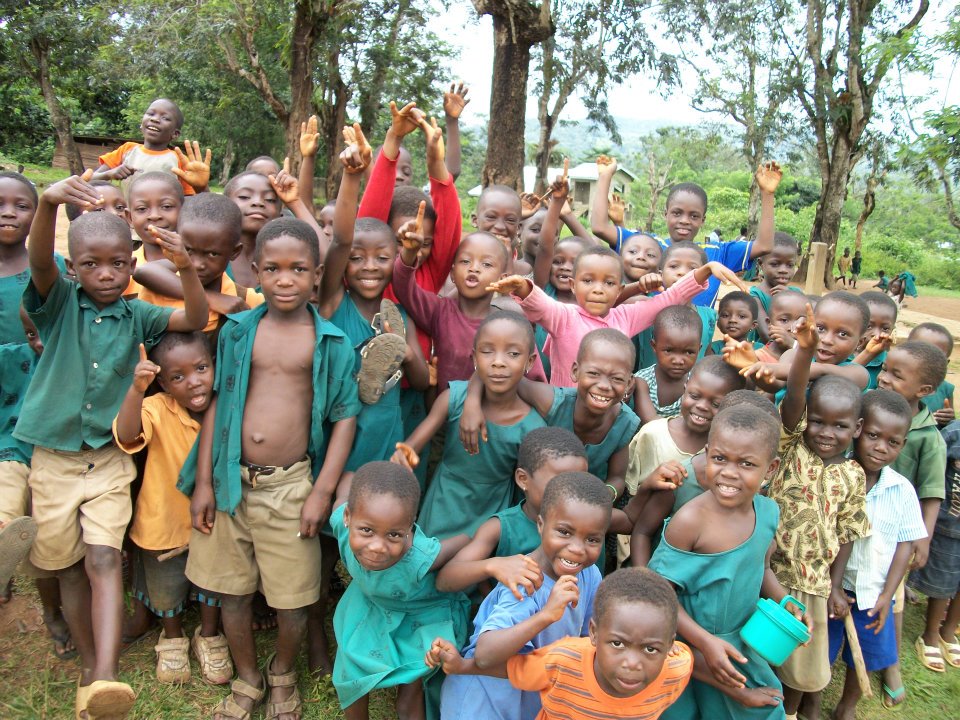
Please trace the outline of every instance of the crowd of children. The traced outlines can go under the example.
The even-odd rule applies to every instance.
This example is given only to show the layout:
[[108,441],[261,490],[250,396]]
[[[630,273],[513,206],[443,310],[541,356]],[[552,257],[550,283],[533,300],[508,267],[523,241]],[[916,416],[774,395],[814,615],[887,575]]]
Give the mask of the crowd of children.
[[[791,285],[800,260],[798,242],[775,228],[774,195],[782,173],[774,162],[757,168],[761,212],[756,240],[695,244],[707,215],[707,194],[693,182],[673,186],[666,201],[664,238],[625,229],[621,201],[607,202],[616,160],[601,155],[589,231],[570,208],[566,170],[541,198],[495,184],[484,189],[465,233],[456,180],[458,119],[468,100],[461,84],[444,95],[445,129],[414,106],[391,104],[391,127],[376,153],[358,125],[345,127],[340,188],[333,204],[313,204],[316,119],[302,125],[300,174],[268,157],[255,158],[217,194],[208,189],[210,157],[195,143],[171,150],[185,120],[174,102],[158,98],[142,116],[143,139],[101,156],[99,166],[38,191],[23,174],[0,172],[0,591],[9,600],[13,570],[35,581],[56,654],[81,659],[74,707],[79,720],[145,717],[119,671],[122,642],[159,628],[155,677],[162,684],[191,682],[191,651],[203,681],[230,687],[211,714],[218,720],[246,720],[263,704],[266,719],[297,720],[304,713],[297,664],[305,644],[309,671],[330,676],[346,718],[366,720],[372,690],[394,687],[398,717],[419,718],[817,718],[834,659],[842,654],[848,673],[834,718],[853,720],[862,689],[843,620],[852,617],[866,672],[882,672],[883,705],[895,707],[907,699],[899,668],[905,584],[928,596],[925,631],[911,643],[929,671],[960,668],[960,430],[946,373],[954,338],[939,324],[924,323],[896,343],[897,304],[888,293],[835,291],[815,299]],[[763,597],[786,606],[808,628],[809,640],[775,668],[739,634]],[[416,188],[404,137],[419,130],[425,138],[429,194]],[[325,630],[338,557],[347,586],[333,612],[335,654]],[[258,662],[256,628],[276,624],[275,652]],[[54,251],[59,206],[69,211],[68,258]],[[840,281],[856,288],[860,253],[840,257]],[[757,264],[762,280],[749,289],[738,276]]]

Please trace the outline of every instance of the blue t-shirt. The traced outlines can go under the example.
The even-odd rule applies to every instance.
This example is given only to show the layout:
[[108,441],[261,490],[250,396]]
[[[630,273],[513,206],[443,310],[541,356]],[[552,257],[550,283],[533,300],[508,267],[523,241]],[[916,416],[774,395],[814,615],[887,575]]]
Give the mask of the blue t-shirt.
[[[441,698],[441,717],[445,720],[529,720],[538,716],[541,708],[539,693],[517,690],[507,679],[469,675],[450,675],[445,678]],[[519,602],[503,584],[498,584],[482,603],[474,621],[474,632],[461,654],[467,658],[473,658],[478,638],[483,632],[513,627],[540,611],[546,604],[555,581],[545,575],[543,585],[531,596],[525,596]],[[523,647],[519,654],[525,654],[566,637],[587,636],[596,590],[601,580],[599,569],[594,565],[580,572],[577,577],[580,596],[576,608],[567,607],[562,618],[545,629]]]

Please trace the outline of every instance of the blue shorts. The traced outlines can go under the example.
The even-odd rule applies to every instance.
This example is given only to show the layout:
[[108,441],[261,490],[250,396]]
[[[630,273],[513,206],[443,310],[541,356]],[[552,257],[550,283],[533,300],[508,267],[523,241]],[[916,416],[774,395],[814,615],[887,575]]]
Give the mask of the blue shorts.
[[[876,635],[873,629],[867,629],[866,625],[871,623],[876,619],[867,615],[869,608],[862,610],[854,603],[850,608],[867,671],[878,671],[898,663],[895,633],[895,624],[892,606],[882,630]],[[828,623],[829,643],[829,656],[831,664],[835,661],[842,647],[842,658],[848,667],[853,667],[854,663],[846,639],[846,634],[843,620],[830,619]]]
[[908,584],[929,597],[940,599],[951,599],[960,591],[960,538],[950,536],[940,533],[935,530],[930,544],[928,560],[924,567],[911,573]]

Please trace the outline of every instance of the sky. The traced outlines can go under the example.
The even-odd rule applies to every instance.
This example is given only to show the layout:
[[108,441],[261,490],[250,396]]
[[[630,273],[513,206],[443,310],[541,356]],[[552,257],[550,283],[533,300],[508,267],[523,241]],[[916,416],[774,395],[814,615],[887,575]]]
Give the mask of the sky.
[[[470,87],[468,114],[488,116],[493,60],[493,38],[492,19],[488,16],[477,18],[472,5],[468,0],[452,0],[450,9],[431,19],[429,27],[461,53],[452,63],[453,79],[462,80]],[[692,108],[688,94],[694,88],[695,78],[688,68],[681,72],[681,87],[668,98],[663,97],[652,78],[639,75],[626,84],[612,89],[608,94],[608,108],[614,117],[635,116],[642,107],[643,119],[666,124],[695,124],[707,121],[727,121],[722,113],[703,113]],[[943,104],[960,104],[960,70],[946,63],[939,63],[932,77],[916,75],[904,77],[905,87],[929,87],[933,92],[928,108],[936,108]],[[943,23],[952,3],[934,3],[920,25],[928,32],[935,32]],[[587,116],[582,104],[574,97],[563,114],[562,119],[579,121]],[[527,118],[536,118],[536,98],[528,99]],[[469,116],[464,116],[464,123],[470,124]],[[527,92],[534,86],[532,78]]]

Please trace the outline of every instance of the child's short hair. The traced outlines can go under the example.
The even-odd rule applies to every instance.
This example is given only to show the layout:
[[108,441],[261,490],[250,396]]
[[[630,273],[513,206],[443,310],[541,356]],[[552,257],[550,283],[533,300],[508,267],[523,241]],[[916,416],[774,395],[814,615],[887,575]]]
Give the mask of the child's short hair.
[[206,337],[201,331],[187,333],[179,332],[169,332],[165,333],[159,342],[150,350],[148,355],[151,361],[158,365],[162,368],[164,359],[171,350],[177,347],[192,345],[196,344],[202,346],[205,351],[212,356],[210,352],[210,347]]
[[188,223],[215,225],[231,238],[234,243],[238,242],[241,234],[243,221],[242,214],[237,204],[224,195],[208,192],[203,192],[186,198],[178,219],[178,226],[182,227]]
[[743,403],[718,410],[711,424],[709,439],[722,429],[732,429],[739,435],[752,437],[751,443],[758,442],[760,447],[766,447],[771,459],[777,455],[781,430],[781,424],[779,420],[764,410],[752,404]]
[[604,578],[597,589],[594,601],[593,616],[595,623],[600,624],[610,608],[639,603],[647,604],[662,610],[668,619],[673,632],[675,632],[679,606],[676,592],[670,582],[655,572],[645,567],[630,567],[617,570]]
[[747,305],[753,320],[757,320],[759,313],[759,307],[755,298],[747,293],[740,291],[733,291],[721,297],[718,307],[718,311],[723,311],[728,304],[732,302],[741,302]]
[[923,322],[914,327],[908,336],[908,341],[912,338],[917,331],[924,330],[940,335],[944,338],[952,353],[955,342],[953,336],[948,329],[939,323],[931,322]]
[[909,426],[912,421],[913,415],[909,404],[903,396],[893,391],[884,389],[875,389],[867,392],[863,395],[861,410],[861,416],[865,418],[876,408],[883,410],[904,420]]
[[722,380],[729,388],[728,392],[745,388],[746,383],[746,379],[739,374],[738,370],[724,361],[721,355],[709,355],[699,359],[690,372],[690,378],[697,374],[706,374],[711,375]]
[[[387,240],[394,241],[396,236],[390,226],[377,218],[371,217],[361,217],[356,219],[354,227],[355,234],[360,233],[382,234]],[[400,186],[404,188],[410,186]],[[416,215],[416,209],[413,214]]]
[[517,202],[517,206],[521,208],[521,204],[519,195],[515,189],[509,186],[501,184],[492,184],[484,187],[478,199],[478,207],[488,195],[495,194],[502,194],[515,197]]
[[660,263],[660,268],[663,269],[671,256],[675,253],[682,250],[689,250],[697,253],[701,261],[702,265],[707,265],[708,258],[703,247],[691,241],[677,241],[671,243],[667,248],[663,250]]
[[311,259],[315,266],[319,266],[320,262],[319,243],[317,236],[313,228],[306,223],[294,218],[280,217],[267,222],[257,234],[255,247],[254,260],[259,262],[265,245],[272,240],[282,236],[289,236],[299,241],[306,246]]
[[545,518],[550,510],[561,502],[569,500],[604,508],[612,515],[612,499],[610,490],[598,477],[587,472],[566,472],[558,475],[548,482],[541,501],[540,516]]
[[622,258],[613,250],[609,246],[596,246],[587,247],[579,254],[574,262],[573,272],[575,276],[580,265],[585,258],[598,256],[611,258],[615,260],[620,270],[621,277],[622,279],[623,269]]
[[702,187],[695,183],[687,182],[683,182],[671,186],[666,200],[666,207],[669,207],[675,196],[681,193],[689,193],[695,195],[702,201],[704,209],[704,214],[706,214],[708,207],[708,201],[706,192]]
[[919,379],[922,384],[930,384],[935,390],[945,379],[948,366],[948,358],[939,348],[926,342],[908,341],[895,347],[896,350],[905,352],[918,361],[919,367]]
[[509,310],[497,309],[492,312],[480,323],[475,334],[473,346],[476,350],[478,338],[485,327],[493,322],[504,320],[514,323],[526,339],[531,353],[535,351],[536,345],[533,328],[529,320],[518,313]]
[[409,217],[415,217],[418,213],[420,201],[425,203],[424,219],[435,223],[437,216],[430,198],[420,189],[412,185],[403,185],[395,188],[387,219],[387,223],[391,226],[396,218]]
[[667,329],[678,329],[685,330],[695,328],[698,336],[702,335],[702,320],[698,312],[691,305],[669,305],[659,311],[655,318],[653,326],[653,334],[654,338]]
[[[779,302],[788,301],[797,298],[802,298],[805,303],[809,301],[809,297],[800,292],[792,291],[789,290],[772,295],[770,303],[770,314],[772,317]],[[815,304],[811,303],[811,307],[815,307]]]
[[809,390],[808,405],[815,401],[819,402],[822,397],[826,397],[846,399],[849,403],[852,411],[856,417],[861,417],[862,392],[859,386],[851,380],[834,375],[824,375],[812,382]]
[[511,259],[510,251],[503,242],[491,233],[484,231],[474,231],[463,237],[457,249],[458,255],[465,243],[480,236],[488,238],[494,242],[501,251],[503,263],[500,270],[505,270],[510,263]]
[[829,293],[823,296],[817,306],[818,310],[822,303],[833,302],[845,305],[859,313],[861,317],[861,334],[868,329],[870,320],[870,312],[867,303],[858,295],[846,291],[838,290]]
[[[238,184],[243,178],[253,176],[261,178],[267,177],[258,172],[250,170],[245,170],[231,177],[224,187],[223,192],[225,196],[230,197]],[[273,159],[266,156],[261,156],[249,162],[252,163],[262,159]]]
[[415,475],[408,469],[400,465],[385,461],[373,461],[363,465],[354,473],[347,499],[347,506],[353,509],[359,501],[375,495],[388,495],[394,497],[409,511],[411,518],[415,519],[420,499],[420,487]]
[[272,162],[279,170],[281,166],[272,156],[266,155],[261,155],[252,159],[245,165],[243,173],[249,172],[255,174],[262,174],[250,169],[258,162]]
[[23,185],[32,199],[35,208],[38,206],[38,194],[35,187],[23,174],[14,171],[0,170],[0,178],[6,178],[11,179]]
[[729,392],[721,401],[717,409],[718,413],[728,408],[735,407],[741,405],[748,405],[756,408],[764,412],[774,418],[779,425],[781,417],[777,408],[771,400],[761,393],[754,390],[746,389],[740,389]]
[[141,173],[136,173],[128,185],[126,190],[128,203],[139,185],[145,182],[155,181],[163,183],[167,185],[169,190],[177,197],[182,206],[185,197],[183,187],[177,177],[171,173],[156,171]]
[[75,258],[78,252],[87,239],[94,237],[115,236],[119,239],[124,239],[129,243],[131,255],[133,250],[129,225],[121,218],[111,213],[103,212],[90,212],[82,215],[70,224],[68,232],[68,251],[71,258]]
[[525,435],[519,446],[517,461],[517,466],[531,475],[547,462],[562,457],[572,457],[587,458],[585,446],[579,438],[571,431],[564,428],[548,426],[535,429]]
[[888,294],[875,290],[862,293],[859,297],[869,306],[885,307],[893,311],[893,316],[896,321],[898,314],[898,305]]
[[798,254],[799,254],[799,245],[796,239],[789,234],[782,231],[776,231],[774,234],[774,248],[779,247],[787,248]]
[[636,350],[631,339],[622,332],[616,329],[610,328],[598,328],[587,333],[581,341],[577,356],[577,361],[579,362],[587,348],[596,343],[606,343],[620,347],[630,355],[630,366],[632,367],[636,359]]

